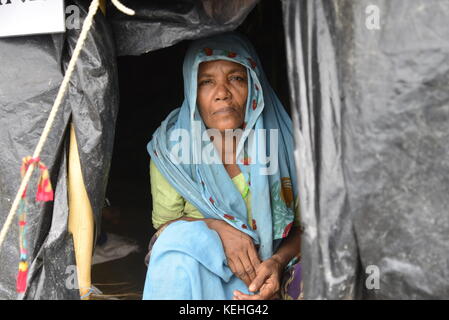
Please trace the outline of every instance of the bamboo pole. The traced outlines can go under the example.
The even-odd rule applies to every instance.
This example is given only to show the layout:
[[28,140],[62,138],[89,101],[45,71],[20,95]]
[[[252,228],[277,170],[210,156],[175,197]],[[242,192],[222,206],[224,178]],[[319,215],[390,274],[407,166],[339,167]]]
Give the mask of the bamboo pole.
[[[75,131],[72,123],[70,131],[70,144],[69,155],[68,178],[69,208],[69,220],[68,225],[69,231],[73,236],[77,270],[78,283],[81,297],[89,293],[91,286],[91,270],[93,250],[94,228],[94,222],[92,209],[85,186],[82,174]],[[85,299],[89,299],[88,295]]]

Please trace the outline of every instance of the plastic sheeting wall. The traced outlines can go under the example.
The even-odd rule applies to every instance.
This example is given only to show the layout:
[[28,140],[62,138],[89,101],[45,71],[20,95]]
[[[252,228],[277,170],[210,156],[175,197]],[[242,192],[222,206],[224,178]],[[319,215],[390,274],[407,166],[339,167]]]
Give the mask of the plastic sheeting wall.
[[[28,195],[30,206],[27,227],[30,269],[27,293],[17,298],[15,286],[19,255],[17,219],[12,225],[0,253],[0,299],[80,299],[74,272],[75,262],[72,237],[67,231],[68,208],[67,189],[67,163],[68,141],[67,130],[69,121],[74,121],[84,179],[95,216],[96,224],[99,228],[114,138],[115,122],[118,109],[118,84],[113,39],[105,18],[99,13],[87,38],[73,75],[70,86],[40,158],[50,168],[51,180],[55,190],[55,201],[44,205],[35,203],[34,195],[37,182],[35,174],[29,185]],[[0,40],[0,160],[0,225],[3,225],[21,181],[20,168],[22,158],[32,154],[44,127],[80,30],[69,30],[64,34],[6,38]],[[76,2],[83,17],[86,13],[85,1]]]
[[[309,299],[372,298],[382,299],[399,298],[449,298],[449,29],[447,25],[449,2],[444,0],[303,0],[282,0],[283,5],[291,95],[297,134],[296,154],[301,184],[300,189],[302,216],[306,228],[302,251],[305,297]],[[380,29],[372,29],[377,20],[378,13]]]
[[118,11],[109,2],[108,11],[108,19],[112,24],[118,55],[137,55],[173,45],[182,40],[195,39],[233,30],[239,26],[259,0],[175,0],[165,1],[155,0],[149,1],[129,0],[122,2],[137,12],[134,16],[126,16]]

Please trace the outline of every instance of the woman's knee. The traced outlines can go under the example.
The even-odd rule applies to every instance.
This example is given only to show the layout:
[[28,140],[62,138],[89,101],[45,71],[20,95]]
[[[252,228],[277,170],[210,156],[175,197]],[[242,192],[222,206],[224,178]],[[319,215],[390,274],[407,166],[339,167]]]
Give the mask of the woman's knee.
[[162,240],[172,244],[178,243],[181,247],[187,243],[195,243],[196,245],[200,245],[205,242],[215,241],[218,236],[215,231],[208,228],[207,224],[203,221],[176,221],[169,225],[161,234],[157,241]]
[[202,257],[206,251],[207,252],[220,258],[223,254],[223,247],[220,238],[216,232],[208,228],[206,223],[203,221],[196,221],[192,222],[184,221],[176,221],[167,227],[160,235],[153,247],[152,252],[152,256],[157,253],[160,254],[163,252],[172,251],[182,252],[195,257]]

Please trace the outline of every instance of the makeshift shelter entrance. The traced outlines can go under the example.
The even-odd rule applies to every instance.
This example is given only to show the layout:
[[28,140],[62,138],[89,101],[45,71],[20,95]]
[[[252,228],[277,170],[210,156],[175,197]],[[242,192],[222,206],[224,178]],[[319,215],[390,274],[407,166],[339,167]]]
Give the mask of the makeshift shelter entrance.
[[[154,131],[172,110],[181,105],[184,97],[183,88],[182,67],[184,56],[190,41],[181,41],[169,47],[142,54],[121,56],[117,58],[120,98],[120,107],[116,126],[114,150],[106,195],[111,204],[111,212],[116,215],[110,219],[104,217],[101,228],[108,232],[100,234],[100,241],[109,239],[109,235],[118,234],[137,241],[141,248],[140,252],[121,259],[93,266],[92,280],[104,294],[128,294],[142,292],[147,267],[143,264],[149,240],[154,231],[151,222],[151,197],[149,179],[149,157],[146,150],[146,146]],[[282,9],[280,2],[264,2],[256,6],[236,29],[250,38],[262,60],[264,69],[285,106],[289,110],[289,102],[286,67],[286,60],[278,58],[285,55],[283,32]],[[260,32],[264,25],[269,27]],[[133,299],[135,294],[126,296]],[[122,285],[110,285],[117,282]],[[99,244],[97,251],[101,250]],[[120,17],[130,19],[121,15]]]
[[[164,51],[143,55],[148,52],[170,46],[178,42],[232,30],[238,27],[258,2],[245,0],[223,3],[219,1],[175,1],[169,4],[155,1],[144,4],[139,1],[125,3],[136,11],[136,17],[126,17],[109,4],[103,7],[107,14],[97,13],[79,58],[67,92],[41,157],[49,168],[55,192],[54,202],[41,205],[30,201],[28,224],[30,266],[27,291],[17,297],[25,299],[76,299],[88,293],[92,282],[90,270],[92,261],[93,244],[101,239],[101,218],[106,190],[113,206],[121,205],[122,213],[121,225],[114,225],[121,233],[132,232],[132,237],[140,240],[141,248],[145,249],[152,234],[151,221],[151,197],[149,192],[148,159],[145,146],[160,121],[180,102],[182,91],[180,72],[186,43],[182,43],[167,53],[174,59],[169,60]],[[20,172],[17,167],[23,156],[31,154],[42,130],[68,62],[80,33],[80,29],[70,29],[64,34],[17,37],[0,39],[0,55],[8,68],[2,74],[1,118],[4,122],[2,135],[13,138],[1,141],[1,224],[3,225],[20,181]],[[1,271],[0,298],[17,298],[15,283],[19,255],[17,227],[15,223],[7,236],[0,258],[6,267]],[[121,113],[116,140],[116,162],[109,180],[119,102],[119,91],[121,91]],[[89,4],[82,1],[67,1],[66,6],[74,5],[80,9],[82,26]],[[281,3],[276,3],[278,30],[282,27]],[[272,39],[283,49],[283,36],[275,38],[272,34]],[[255,16],[251,27],[254,34],[261,25],[254,25]],[[287,87],[283,86],[284,100],[288,102]],[[265,45],[274,57],[278,50]],[[267,17],[273,5],[263,8]],[[129,142],[129,133],[139,140]],[[143,71],[136,80],[135,69]],[[140,271],[145,268],[142,257]],[[33,184],[27,192],[33,194]],[[285,62],[282,74],[286,77]],[[122,68],[117,73],[117,64]]]
[[[447,141],[449,133],[449,31],[446,27],[449,5],[445,0],[359,0],[303,0],[264,1],[250,0],[177,0],[173,1],[123,1],[137,13],[133,18],[121,14],[111,5],[104,6],[105,14],[97,13],[41,158],[48,167],[55,194],[55,201],[41,205],[30,200],[27,230],[30,266],[27,291],[17,297],[15,282],[19,257],[18,228],[13,225],[0,250],[0,299],[79,299],[91,286],[91,261],[93,246],[101,236],[101,217],[106,192],[113,205],[122,207],[121,220],[142,244],[151,237],[149,179],[145,146],[157,124],[182,100],[181,63],[187,40],[236,29],[248,34],[258,50],[274,88],[286,106],[290,105],[295,126],[297,167],[299,171],[301,212],[305,228],[302,252],[305,298],[449,298],[449,244],[448,185],[449,153]],[[21,159],[31,154],[39,138],[79,35],[80,29],[71,29],[62,34],[0,38],[0,226],[4,223],[19,184]],[[66,1],[66,6],[74,4],[84,18],[88,9],[85,1]],[[131,270],[141,276],[145,270],[142,260],[142,268]],[[36,185],[32,182],[27,192],[33,195]],[[268,60],[272,51],[279,54],[273,61]]]

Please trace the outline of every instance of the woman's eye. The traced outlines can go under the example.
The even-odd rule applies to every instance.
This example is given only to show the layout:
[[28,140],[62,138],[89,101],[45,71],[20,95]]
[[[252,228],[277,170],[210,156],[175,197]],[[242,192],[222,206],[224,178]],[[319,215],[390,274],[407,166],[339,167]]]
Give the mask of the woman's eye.
[[230,78],[232,79],[230,80],[245,81],[245,80],[243,77],[239,76],[234,76]]
[[210,80],[203,80],[201,81],[200,82],[200,86],[205,85],[212,83],[212,81]]

